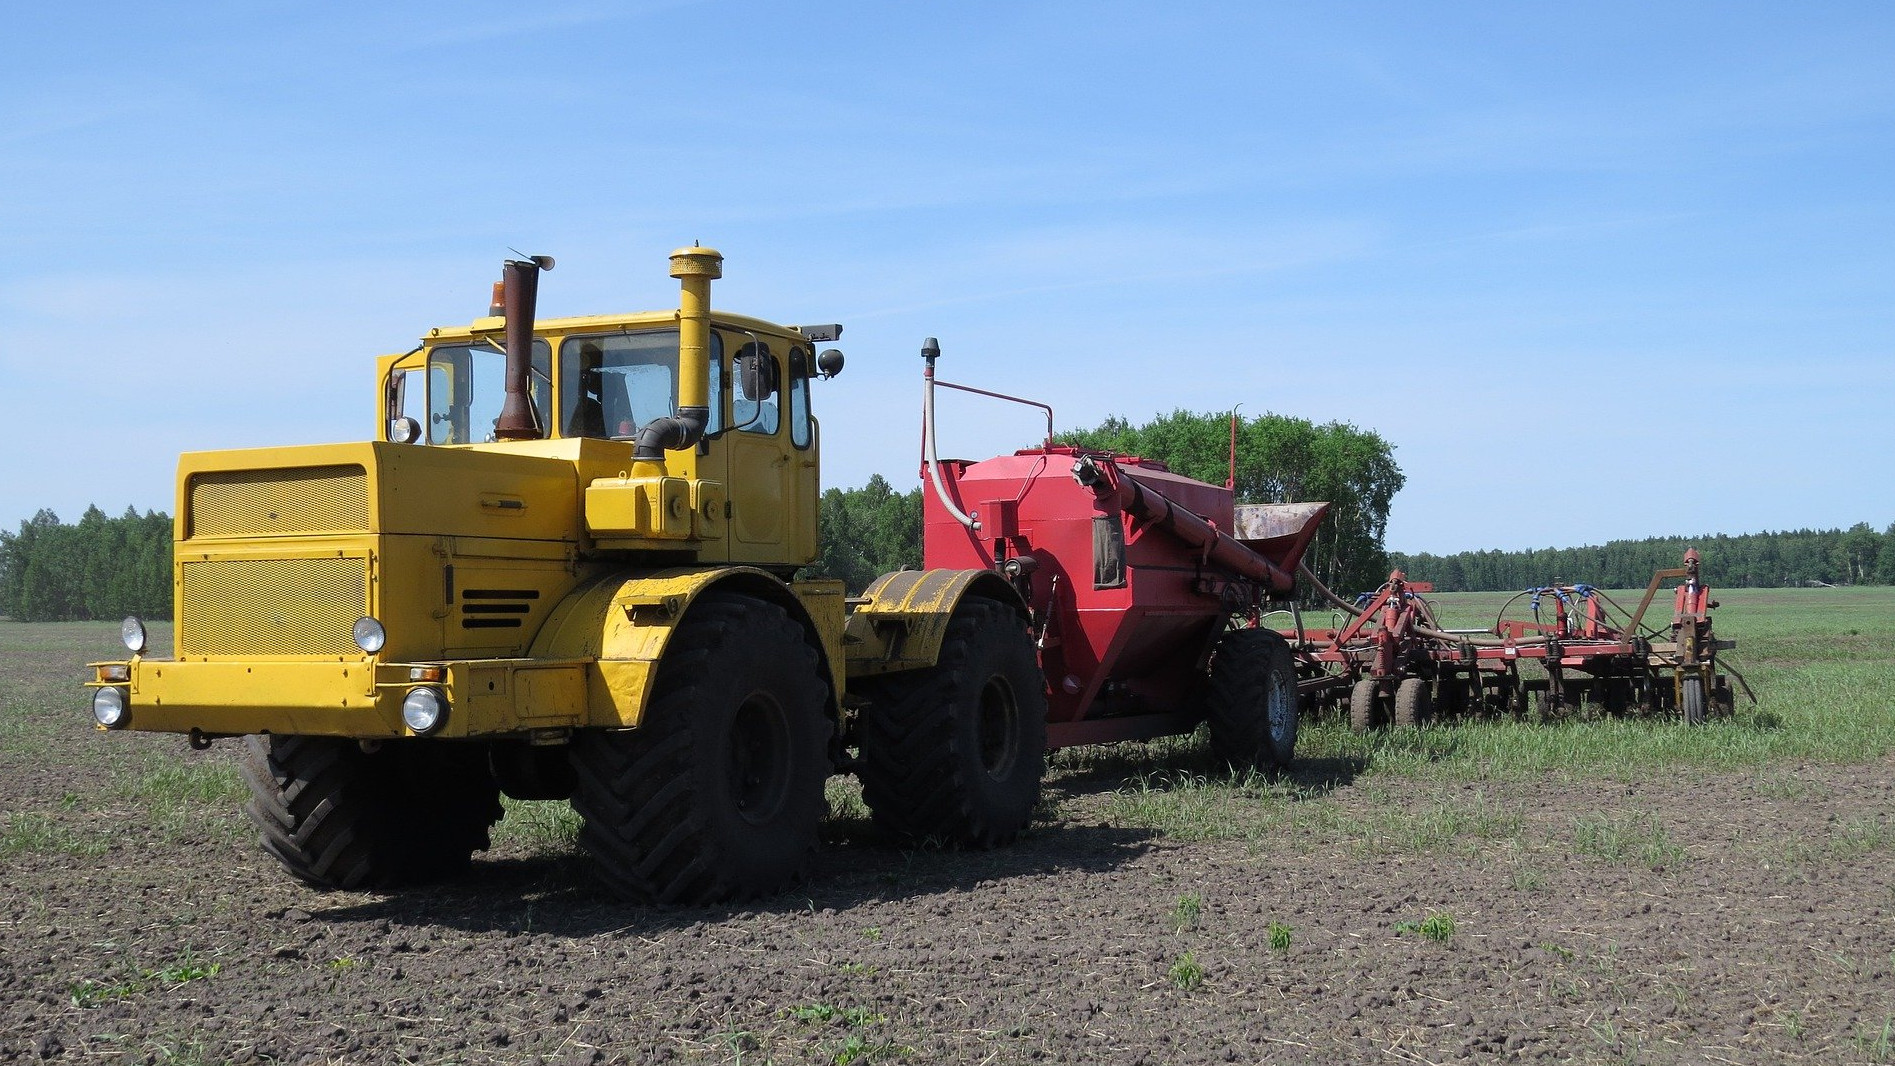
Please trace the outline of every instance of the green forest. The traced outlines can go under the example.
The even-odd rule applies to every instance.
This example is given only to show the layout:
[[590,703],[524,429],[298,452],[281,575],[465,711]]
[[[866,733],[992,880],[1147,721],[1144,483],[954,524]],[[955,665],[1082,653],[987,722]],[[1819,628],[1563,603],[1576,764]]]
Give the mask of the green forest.
[[1655,570],[1680,566],[1685,549],[1695,547],[1701,555],[1703,579],[1714,587],[1787,587],[1821,584],[1840,585],[1895,584],[1895,524],[1880,533],[1864,521],[1846,530],[1801,530],[1733,535],[1722,534],[1609,541],[1605,545],[1516,551],[1472,551],[1446,555],[1390,553],[1391,564],[1417,580],[1432,582],[1439,591],[1502,591],[1578,581],[1606,588],[1644,587]]

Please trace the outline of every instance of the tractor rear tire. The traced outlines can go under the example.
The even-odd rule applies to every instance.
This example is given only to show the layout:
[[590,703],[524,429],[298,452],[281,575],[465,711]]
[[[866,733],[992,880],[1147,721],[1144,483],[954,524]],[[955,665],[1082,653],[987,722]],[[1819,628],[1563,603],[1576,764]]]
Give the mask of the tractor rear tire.
[[1706,705],[1701,677],[1693,675],[1682,679],[1680,703],[1686,725],[1697,726],[1705,725],[1706,720]]
[[1372,678],[1364,678],[1357,681],[1352,689],[1349,701],[1350,723],[1352,731],[1359,734],[1367,733],[1381,724],[1379,684]]
[[578,842],[594,861],[600,878],[617,894],[633,902],[671,904],[753,899],[778,892],[804,873],[826,808],[824,784],[832,768],[827,748],[834,729],[828,713],[829,687],[817,652],[784,607],[715,590],[693,603],[664,650],[641,723],[632,730],[584,730],[570,746],[576,780],[572,803],[584,821]]
[[295,877],[316,888],[354,890],[436,881],[465,872],[474,852],[489,847],[489,828],[503,815],[498,788],[488,769],[486,745],[467,742],[407,739],[383,742],[377,750],[367,753],[355,739],[265,734],[246,738],[240,767],[252,794],[245,813],[258,829],[263,847]]
[[1204,701],[1212,754],[1216,762],[1240,773],[1246,771],[1271,772],[1287,769],[1293,761],[1298,727],[1298,691],[1294,660],[1287,642],[1276,632],[1264,629],[1240,629],[1227,632],[1214,650]]
[[877,828],[898,840],[987,849],[1011,842],[1027,826],[1038,803],[1045,762],[1047,701],[1033,641],[1013,609],[992,600],[968,599],[956,609],[949,622],[937,664],[928,670],[893,676],[864,688],[869,704],[861,716],[859,778]]
[[1396,728],[1415,728],[1427,721],[1432,711],[1432,702],[1430,688],[1426,680],[1418,677],[1408,677],[1399,682],[1394,702],[1393,723]]

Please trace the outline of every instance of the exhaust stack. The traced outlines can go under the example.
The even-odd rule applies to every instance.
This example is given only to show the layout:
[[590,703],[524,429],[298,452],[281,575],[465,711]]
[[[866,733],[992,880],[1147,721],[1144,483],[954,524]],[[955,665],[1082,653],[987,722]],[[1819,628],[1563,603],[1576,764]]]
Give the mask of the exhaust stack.
[[691,448],[701,439],[708,423],[708,383],[710,347],[710,282],[721,277],[722,255],[714,249],[693,246],[676,250],[670,255],[670,276],[680,280],[678,414],[653,420],[642,428],[635,439],[634,461],[663,462],[664,451]]
[[528,260],[508,260],[504,262],[502,283],[505,320],[505,343],[504,402],[495,427],[496,436],[502,440],[541,439],[545,429],[538,424],[529,397],[531,359],[535,319],[538,274],[543,270],[551,270],[555,261],[549,256],[535,256]]

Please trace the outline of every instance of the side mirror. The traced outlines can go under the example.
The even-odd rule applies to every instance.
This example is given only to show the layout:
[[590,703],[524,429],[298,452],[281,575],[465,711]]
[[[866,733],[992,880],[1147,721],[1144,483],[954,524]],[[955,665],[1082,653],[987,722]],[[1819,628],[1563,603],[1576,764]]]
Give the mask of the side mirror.
[[842,371],[844,364],[844,354],[838,350],[833,348],[822,351],[817,358],[817,369],[821,378],[827,380],[835,377]]
[[736,362],[742,398],[748,401],[760,401],[774,394],[778,386],[775,360],[764,353],[748,352],[738,356]]

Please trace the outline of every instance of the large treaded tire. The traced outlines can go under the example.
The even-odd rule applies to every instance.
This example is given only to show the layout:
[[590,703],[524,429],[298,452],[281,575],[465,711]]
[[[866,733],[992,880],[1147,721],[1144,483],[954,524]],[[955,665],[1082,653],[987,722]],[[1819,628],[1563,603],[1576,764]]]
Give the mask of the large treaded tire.
[[1430,688],[1426,680],[1416,677],[1402,679],[1398,686],[1393,707],[1393,724],[1397,729],[1415,728],[1427,721],[1432,715],[1432,700]]
[[1038,802],[1045,763],[1047,702],[1033,641],[1015,611],[993,600],[964,600],[950,618],[937,665],[929,670],[894,676],[864,687],[869,703],[860,720],[859,778],[875,824],[883,832],[902,841],[987,849],[1009,843],[1026,827]]
[[316,888],[366,889],[440,880],[466,871],[473,852],[489,847],[489,828],[503,815],[498,788],[488,770],[486,745],[442,740],[393,740],[370,752],[347,738],[270,735],[246,737],[240,768],[252,794],[245,813],[260,832],[261,845],[294,876]]
[[668,643],[640,726],[632,730],[583,730],[570,746],[577,782],[571,802],[584,821],[578,844],[593,858],[600,877],[615,893],[633,902],[698,903],[753,899],[778,892],[802,875],[814,849],[826,803],[823,786],[832,768],[827,749],[834,728],[827,712],[829,688],[818,657],[798,624],[778,604],[712,591],[697,599]]
[[1237,629],[1224,634],[1213,653],[1204,702],[1212,755],[1216,762],[1240,773],[1247,771],[1272,772],[1288,768],[1293,761],[1298,727],[1298,694],[1294,660],[1288,644],[1277,632],[1263,629]]
[[1372,678],[1361,678],[1352,687],[1349,703],[1350,723],[1352,731],[1358,734],[1365,734],[1380,724],[1381,716],[1377,705],[1381,702],[1378,682]]

